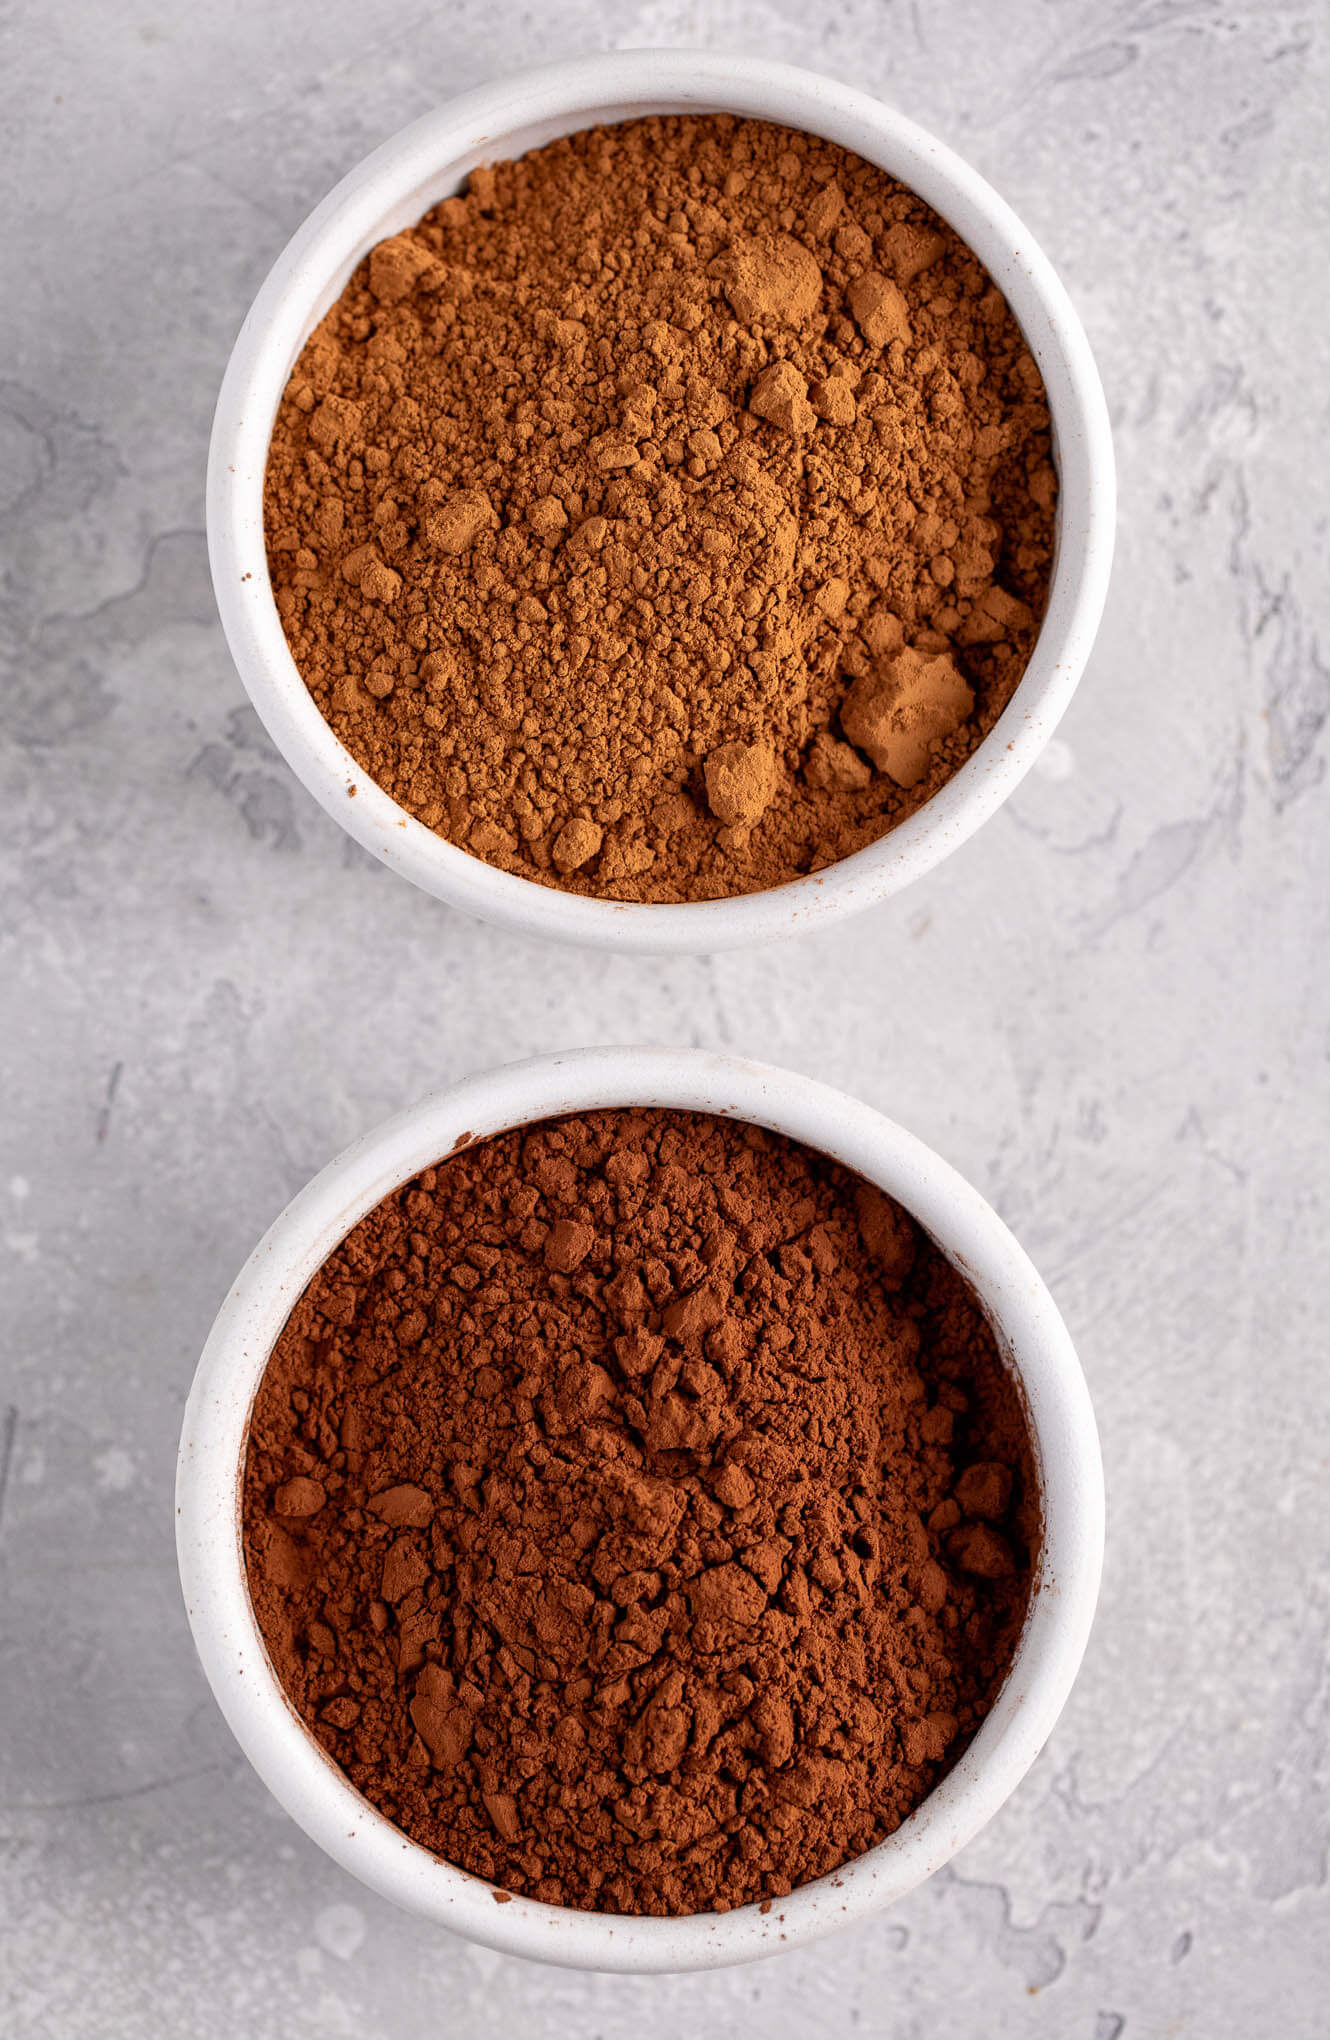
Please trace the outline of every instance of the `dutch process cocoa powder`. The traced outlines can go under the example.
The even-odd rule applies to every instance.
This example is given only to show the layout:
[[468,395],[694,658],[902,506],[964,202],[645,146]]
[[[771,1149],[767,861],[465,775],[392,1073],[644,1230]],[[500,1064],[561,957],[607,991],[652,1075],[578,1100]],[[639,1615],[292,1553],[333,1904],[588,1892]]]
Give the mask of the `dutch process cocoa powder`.
[[275,597],[295,659],[318,706],[361,767],[419,820],[487,861],[530,878],[620,900],[680,901],[751,892],[815,871],[876,839],[938,790],[993,726],[1025,668],[1048,588],[1056,488],[1043,383],[1006,305],[975,256],[915,195],[873,167],[819,139],[768,125],[709,116],[650,119],[581,133],[470,177],[468,189],[370,253],[300,355],[274,425],[266,487],[267,540]]
[[612,1913],[679,1914],[777,1898],[891,1834],[967,1747],[1006,1673],[1027,1606],[1040,1529],[1030,1442],[1018,1395],[972,1293],[899,1208],[822,1156],[745,1124],[663,1111],[609,1111],[540,1124],[459,1153],[390,1196],[352,1231],[310,1284],[276,1345],[253,1409],[244,1484],[244,1539],[252,1600],[277,1674],[311,1732],[369,1800],[418,1842],[505,1891]]

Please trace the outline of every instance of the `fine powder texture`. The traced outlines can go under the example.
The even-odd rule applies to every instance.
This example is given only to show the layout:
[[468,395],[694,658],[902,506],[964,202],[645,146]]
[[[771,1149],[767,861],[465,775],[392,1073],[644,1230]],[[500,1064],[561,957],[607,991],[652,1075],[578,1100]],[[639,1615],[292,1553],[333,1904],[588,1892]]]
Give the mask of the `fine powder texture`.
[[506,1891],[613,1913],[681,1914],[775,1899],[890,1835],[967,1746],[1004,1678],[1024,1617],[1040,1530],[1030,1442],[1018,1395],[972,1293],[897,1206],[823,1157],[747,1125],[680,1113],[616,1111],[547,1122],[461,1152],[391,1195],[354,1229],[310,1284],[276,1345],[251,1416],[242,1518],[252,1600],[277,1674],[314,1735],[369,1800],[421,1844]]
[[293,655],[319,708],[362,768],[420,821],[485,860],[526,877],[617,900],[676,901],[745,894],[818,870],[879,837],[938,790],[993,726],[1026,666],[1048,589],[1056,490],[1045,389],[1006,303],[973,253],[908,189],[831,143],[769,125],[713,116],[658,118],[584,132],[471,176],[467,191],[373,250],[303,349],[274,426],[265,494],[272,585]]

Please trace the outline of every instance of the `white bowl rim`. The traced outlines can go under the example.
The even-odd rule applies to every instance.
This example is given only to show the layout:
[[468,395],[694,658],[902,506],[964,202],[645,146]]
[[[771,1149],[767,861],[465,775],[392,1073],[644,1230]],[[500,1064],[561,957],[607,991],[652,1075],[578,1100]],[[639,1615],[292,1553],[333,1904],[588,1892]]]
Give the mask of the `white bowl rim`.
[[[853,87],[799,68],[748,56],[678,50],[635,50],[582,57],[515,74],[468,91],[405,127],[350,171],[297,231],[263,283],[238,337],[218,396],[206,491],[209,550],[219,610],[235,664],[267,732],[308,790],[365,849],[427,891],[478,917],[549,938],[646,953],[702,952],[775,940],[881,901],[935,865],[993,814],[1031,767],[1067,707],[1087,661],[1104,605],[1113,545],[1116,495],[1111,430],[1102,387],[1083,328],[1055,271],[1015,214],[972,167],[908,117]],[[1060,482],[1056,559],[1045,617],[1027,670],[994,730],[940,792],[888,835],[827,869],[768,891],[715,901],[666,905],[623,903],[573,894],[499,870],[440,838],[403,809],[363,771],[320,713],[291,658],[271,590],[263,535],[262,490],[272,418],[301,345],[364,254],[384,235],[413,223],[479,163],[518,154],[580,127],[653,113],[722,110],[814,132],[880,165],[916,191],[967,240],[1002,289],[1040,366],[1047,389]]]
[[[697,1970],[759,1958],[854,1921],[893,1901],[938,1869],[991,1818],[1039,1754],[1069,1693],[1086,1644],[1098,1590],[1104,1535],[1103,1475],[1093,1409],[1071,1341],[1045,1285],[999,1216],[958,1172],[902,1127],[841,1092],[792,1071],[699,1050],[597,1048],[547,1055],[470,1077],[400,1113],[353,1143],[290,1202],[250,1257],[221,1308],[200,1360],[184,1414],[177,1475],[177,1549],[184,1598],[199,1657],[224,1715],[255,1769],[296,1822],[343,1867],[398,1905],[494,1949],[563,1965],[639,1973]],[[1026,1399],[1040,1476],[1045,1530],[1037,1587],[1009,1677],[972,1745],[899,1831],[859,1859],[771,1904],[681,1918],[638,1918],[574,1911],[515,1896],[499,1904],[490,1885],[432,1856],[367,1804],[303,1727],[273,1674],[249,1599],[240,1534],[241,1465],[250,1409],[274,1341],[306,1283],[354,1223],[403,1180],[476,1139],[557,1114],[619,1106],[653,1106],[714,1112],[758,1123],[827,1153],[896,1196],[965,1275],[986,1307]]]

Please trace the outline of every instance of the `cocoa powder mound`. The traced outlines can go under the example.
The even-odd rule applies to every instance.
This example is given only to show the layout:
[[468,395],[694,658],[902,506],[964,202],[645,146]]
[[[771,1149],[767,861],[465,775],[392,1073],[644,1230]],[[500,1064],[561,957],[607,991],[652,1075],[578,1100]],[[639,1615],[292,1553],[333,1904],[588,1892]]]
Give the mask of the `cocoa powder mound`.
[[242,1525],[252,1601],[277,1675],[313,1735],[367,1798],[416,1841],[501,1889],[564,1905],[624,1913],[680,1914],[778,1898],[891,1834],[967,1747],[1005,1677],[1028,1603],[1040,1529],[1031,1444],[1018,1395],[974,1296],[900,1208],[820,1155],[747,1125],[684,1113],[603,1111],[505,1134],[422,1173],[358,1224],[309,1285],[276,1345],[251,1414]]
[[972,252],[914,194],[862,160],[810,135],[719,116],[655,118],[581,133],[471,176],[467,190],[373,250],[309,340],[292,375],[273,430],[265,499],[271,582],[293,655],[319,708],[362,768],[423,823],[482,858],[526,877],[619,900],[680,901],[753,892],[815,871],[876,839],[934,794],[993,727],[1027,663],[1048,589],[1056,492],[1046,400],[1039,372],[1002,297]]

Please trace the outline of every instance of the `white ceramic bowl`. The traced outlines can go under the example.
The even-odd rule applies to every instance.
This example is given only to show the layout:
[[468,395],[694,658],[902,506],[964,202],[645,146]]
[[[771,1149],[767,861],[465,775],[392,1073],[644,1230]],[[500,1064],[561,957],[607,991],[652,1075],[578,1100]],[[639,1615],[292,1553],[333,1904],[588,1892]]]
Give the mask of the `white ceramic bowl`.
[[[211,444],[207,499],[209,547],[219,608],[237,668],[269,733],[305,786],[362,845],[424,889],[479,917],[547,937],[649,953],[709,951],[774,939],[885,899],[966,840],[1017,786],[1061,718],[1086,663],[1104,603],[1113,542],[1115,486],[1110,428],[1101,386],[1083,329],[1053,270],[1019,220],[977,173],[913,122],[858,90],[789,66],[743,57],[672,51],[638,51],[589,57],[532,71],[471,91],[409,126],[360,163],[312,214],[274,265],[241,330],[222,385]],[[815,132],[876,164],[915,190],[967,240],[1002,289],[1040,366],[1047,390],[1060,486],[1055,564],[1047,610],[1029,666],[996,728],[940,792],[885,838],[817,874],[756,895],[679,906],[623,904],[562,892],[493,868],[429,831],[368,778],[322,717],[293,663],[272,596],[264,546],[262,490],[271,426],[289,374],[307,337],[371,247],[459,189],[476,164],[513,157],[576,129],[658,113],[726,111]]]
[[[221,1309],[199,1364],[185,1414],[177,1477],[177,1546],[185,1600],[201,1662],[229,1724],[260,1775],[297,1823],[347,1870],[406,1909],[499,1950],[568,1965],[619,1971],[682,1971],[753,1959],[829,1931],[890,1903],[945,1863],[995,1813],[1039,1753],[1066,1699],[1083,1653],[1097,1596],[1103,1545],[1104,1489],[1095,1421],[1076,1355],[1050,1296],[1019,1245],[980,1195],[944,1161],[900,1127],[841,1093],[789,1071],[698,1051],[586,1049],[524,1062],[470,1079],[387,1122],[346,1150],[291,1202],[254,1252]],[[759,1123],[833,1156],[898,1199],[976,1289],[1024,1395],[1033,1432],[1045,1536],[1031,1610],[1007,1680],[976,1738],[954,1768],[894,1835],[839,1871],[804,1886],[763,1914],[756,1906],[677,1919],[620,1917],[555,1907],[520,1896],[498,1905],[490,1885],[434,1857],[376,1812],[308,1734],[277,1684],[249,1600],[240,1534],[242,1468],[250,1410],[272,1347],[303,1287],[350,1228],[388,1192],[462,1143],[555,1114],[619,1106],[656,1106],[716,1112]]]

